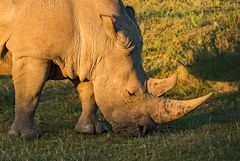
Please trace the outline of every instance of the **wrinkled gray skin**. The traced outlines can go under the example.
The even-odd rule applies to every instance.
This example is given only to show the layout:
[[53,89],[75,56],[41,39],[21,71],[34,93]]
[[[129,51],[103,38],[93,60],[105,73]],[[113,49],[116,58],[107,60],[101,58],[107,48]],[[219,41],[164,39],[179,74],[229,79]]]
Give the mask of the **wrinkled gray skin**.
[[77,87],[82,105],[82,113],[75,128],[78,132],[85,133],[101,133],[107,130],[105,125],[96,119],[95,112],[97,105],[115,132],[121,132],[136,136],[144,134],[155,127],[156,123],[167,122],[180,118],[204,102],[210,95],[205,96],[197,99],[186,101],[179,101],[160,98],[158,96],[170,89],[176,84],[176,76],[162,80],[150,79],[146,76],[142,66],[142,37],[132,7],[125,8],[120,0],[57,0],[53,1],[49,0],[2,0],[0,4],[0,74],[5,75],[12,75],[15,89],[15,119],[9,132],[10,135],[28,138],[36,137],[39,133],[34,122],[34,115],[43,86],[47,80],[69,79],[73,81]]

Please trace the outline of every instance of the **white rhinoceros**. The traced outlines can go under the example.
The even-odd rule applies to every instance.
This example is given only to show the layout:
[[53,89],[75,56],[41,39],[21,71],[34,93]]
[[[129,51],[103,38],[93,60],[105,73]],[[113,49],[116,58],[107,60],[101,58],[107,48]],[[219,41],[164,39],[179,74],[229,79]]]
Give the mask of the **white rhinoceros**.
[[42,89],[46,81],[50,79],[70,79],[75,83],[80,94],[80,98],[82,105],[82,113],[75,128],[77,132],[86,133],[103,133],[106,129],[103,123],[97,120],[94,110],[98,107],[115,132],[124,132],[136,136],[144,134],[155,127],[155,124],[171,121],[180,118],[203,103],[211,94],[196,99],[184,101],[165,99],[159,96],[174,86],[177,78],[175,75],[167,79],[161,80],[153,79],[147,77],[143,69],[141,56],[142,50],[142,37],[138,25],[134,16],[134,10],[130,7],[124,7],[122,0],[100,0],[96,1],[92,0],[1,0],[0,5],[0,74],[5,75],[12,75],[15,89],[15,119],[11,127],[9,134],[15,136],[19,136],[27,138],[38,136],[38,131],[34,122],[34,116]]

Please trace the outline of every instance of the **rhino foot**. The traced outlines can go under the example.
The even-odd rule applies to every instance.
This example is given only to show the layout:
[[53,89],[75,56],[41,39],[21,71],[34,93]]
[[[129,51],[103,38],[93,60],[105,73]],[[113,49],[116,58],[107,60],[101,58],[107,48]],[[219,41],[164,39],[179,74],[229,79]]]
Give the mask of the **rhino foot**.
[[22,131],[21,132],[13,129],[10,129],[9,134],[10,137],[20,137],[26,139],[31,139],[38,138],[40,136],[38,130],[32,129],[30,129]]
[[29,112],[31,113],[29,113],[16,113],[16,116],[14,121],[10,129],[9,134],[12,137],[21,137],[25,139],[39,138],[39,132],[35,125],[34,120],[34,113]]
[[80,120],[75,127],[75,130],[80,133],[89,134],[99,134],[107,132],[108,130],[107,126],[102,122],[97,120],[91,121],[82,121]]

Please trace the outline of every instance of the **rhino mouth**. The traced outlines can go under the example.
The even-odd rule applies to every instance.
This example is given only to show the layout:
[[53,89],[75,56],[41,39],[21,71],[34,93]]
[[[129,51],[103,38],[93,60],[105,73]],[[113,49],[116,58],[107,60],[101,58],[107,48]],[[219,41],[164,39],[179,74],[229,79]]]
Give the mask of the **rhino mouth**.
[[153,121],[151,117],[145,117],[137,121],[132,122],[128,121],[124,121],[120,123],[112,122],[112,130],[117,133],[122,134],[131,135],[129,136],[138,137],[144,136],[146,135],[153,131],[154,131],[155,127],[156,129],[157,124]]

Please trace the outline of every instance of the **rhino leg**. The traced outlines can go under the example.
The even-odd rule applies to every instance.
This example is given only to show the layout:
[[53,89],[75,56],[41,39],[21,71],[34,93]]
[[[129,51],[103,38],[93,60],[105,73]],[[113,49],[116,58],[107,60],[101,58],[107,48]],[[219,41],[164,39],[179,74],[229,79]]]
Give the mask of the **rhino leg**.
[[81,82],[77,87],[77,89],[79,93],[82,106],[82,112],[78,122],[76,126],[75,125],[75,129],[77,132],[91,134],[98,133],[102,133],[107,131],[107,128],[104,123],[99,121],[96,117],[96,112],[97,108],[94,96],[93,90],[93,86],[91,82]]
[[38,103],[41,91],[45,82],[46,82],[49,71],[49,63],[45,60],[34,58],[24,57],[13,61],[13,79],[15,90],[15,119],[13,123],[9,132],[9,136],[20,136],[24,138],[31,138],[38,137],[39,133],[35,125],[34,118],[36,107]]

